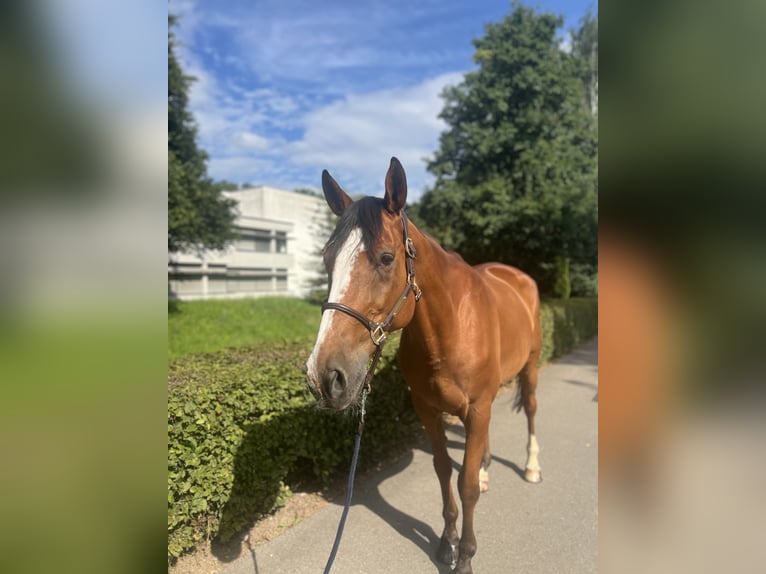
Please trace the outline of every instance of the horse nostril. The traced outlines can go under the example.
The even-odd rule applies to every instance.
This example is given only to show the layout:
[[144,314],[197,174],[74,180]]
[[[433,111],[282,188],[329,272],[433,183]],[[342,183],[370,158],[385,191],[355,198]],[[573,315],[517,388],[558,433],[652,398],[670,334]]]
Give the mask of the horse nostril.
[[341,372],[337,370],[332,370],[327,372],[325,379],[325,388],[329,396],[336,399],[342,395],[346,387],[346,382],[345,378]]

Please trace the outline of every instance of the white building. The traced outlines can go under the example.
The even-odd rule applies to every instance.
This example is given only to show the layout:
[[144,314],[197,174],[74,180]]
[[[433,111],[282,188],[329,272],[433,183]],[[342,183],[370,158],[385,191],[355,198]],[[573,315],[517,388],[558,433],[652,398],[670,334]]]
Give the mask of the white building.
[[228,249],[221,251],[207,251],[200,254],[190,252],[169,254],[168,273],[169,298],[188,300],[197,299],[247,297],[278,294],[304,297],[310,289],[309,281],[317,276],[320,261],[316,253],[328,238],[319,236],[329,210],[323,198],[263,186],[250,189],[224,192],[225,196],[235,199],[238,203],[238,214],[235,224],[238,236]]

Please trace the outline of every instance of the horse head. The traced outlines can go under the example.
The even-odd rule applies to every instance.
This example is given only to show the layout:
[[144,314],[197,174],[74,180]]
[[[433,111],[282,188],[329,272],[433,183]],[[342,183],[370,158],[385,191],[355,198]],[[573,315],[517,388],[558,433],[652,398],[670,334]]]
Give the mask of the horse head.
[[371,357],[392,331],[402,328],[411,320],[419,293],[413,271],[414,249],[408,234],[407,220],[403,210],[406,202],[407,188],[405,173],[398,159],[392,158],[385,180],[384,198],[366,197],[354,202],[325,169],[322,175],[323,192],[329,207],[340,218],[323,251],[323,258],[330,285],[328,300],[323,307],[323,313],[315,345],[307,363],[307,384],[322,407],[341,410],[357,403],[361,394]]

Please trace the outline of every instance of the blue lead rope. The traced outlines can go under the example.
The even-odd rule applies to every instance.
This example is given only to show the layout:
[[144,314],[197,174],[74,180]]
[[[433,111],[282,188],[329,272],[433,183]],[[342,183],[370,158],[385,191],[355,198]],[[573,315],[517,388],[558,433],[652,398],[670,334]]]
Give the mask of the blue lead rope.
[[356,436],[347,487],[347,494],[345,503],[341,518],[338,527],[334,543],[331,552],[324,570],[324,574],[329,574],[336,556],[341,540],[352,498],[355,475],[362,435],[364,427],[365,403],[368,390],[367,384],[362,390],[360,420]]

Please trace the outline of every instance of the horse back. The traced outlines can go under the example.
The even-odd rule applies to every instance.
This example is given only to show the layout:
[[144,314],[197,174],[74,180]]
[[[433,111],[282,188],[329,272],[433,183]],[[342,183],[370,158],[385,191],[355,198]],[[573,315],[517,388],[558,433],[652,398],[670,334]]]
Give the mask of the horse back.
[[474,267],[484,279],[496,298],[496,302],[503,307],[513,303],[508,300],[512,292],[516,294],[527,311],[530,319],[534,324],[534,318],[539,315],[539,298],[537,284],[529,275],[514,267],[498,263],[485,263]]
[[516,268],[498,263],[485,263],[475,267],[490,292],[497,313],[499,334],[502,347],[501,352],[503,359],[505,376],[513,377],[526,362],[532,352],[540,350],[540,324],[539,313],[540,305],[537,284],[530,276]]

